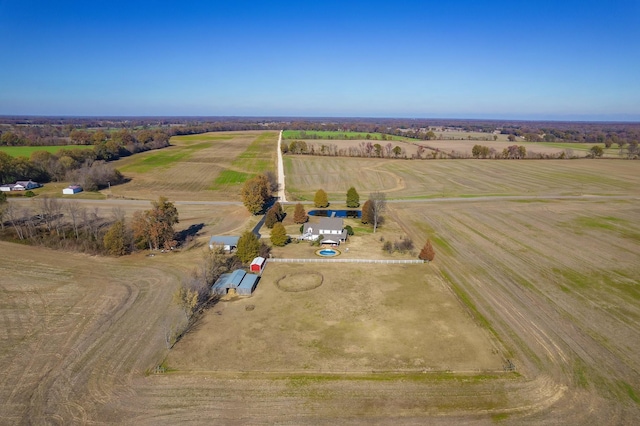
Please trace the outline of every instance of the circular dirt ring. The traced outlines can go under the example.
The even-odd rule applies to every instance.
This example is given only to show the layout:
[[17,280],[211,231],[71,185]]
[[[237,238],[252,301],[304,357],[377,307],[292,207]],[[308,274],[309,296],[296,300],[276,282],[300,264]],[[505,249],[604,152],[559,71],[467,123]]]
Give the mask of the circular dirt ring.
[[276,286],[281,290],[287,292],[300,292],[313,290],[321,286],[323,282],[323,275],[318,272],[302,272],[300,273],[296,273],[283,276],[276,281]]

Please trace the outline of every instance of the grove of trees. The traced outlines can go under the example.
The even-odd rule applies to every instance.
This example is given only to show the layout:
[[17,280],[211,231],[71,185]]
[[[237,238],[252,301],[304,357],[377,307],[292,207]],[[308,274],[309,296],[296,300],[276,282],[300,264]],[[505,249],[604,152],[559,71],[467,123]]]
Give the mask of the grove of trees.
[[140,249],[148,248],[152,250],[166,249],[167,250],[174,248],[177,244],[174,238],[175,232],[173,227],[178,221],[178,213],[176,207],[164,197],[160,197],[158,201],[152,202],[152,209],[141,212],[139,211],[134,213],[132,224],[133,234],[136,246]]

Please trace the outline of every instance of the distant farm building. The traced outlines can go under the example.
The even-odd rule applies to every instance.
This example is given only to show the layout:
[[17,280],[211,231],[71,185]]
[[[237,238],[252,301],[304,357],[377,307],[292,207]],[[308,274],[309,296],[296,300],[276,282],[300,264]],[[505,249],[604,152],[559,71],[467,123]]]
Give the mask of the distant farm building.
[[238,269],[231,273],[223,274],[214,284],[211,289],[211,292],[216,295],[227,295],[232,289],[239,295],[251,295],[255,288],[259,279],[258,275],[246,273],[244,270]]
[[212,251],[216,246],[221,247],[226,251],[236,250],[239,238],[238,236],[213,236],[210,239],[209,246]]
[[18,181],[14,184],[4,184],[0,186],[0,191],[4,192],[15,191],[20,191],[29,190],[41,187],[39,183],[30,180],[26,181]]
[[71,185],[68,187],[63,189],[62,192],[63,194],[68,195],[72,195],[83,191],[82,187],[78,185]]
[[39,183],[29,180],[27,181],[17,181],[13,188],[13,190],[29,190],[33,189],[38,188],[41,186]]
[[257,273],[261,273],[266,263],[266,259],[262,257],[257,257],[251,262],[250,267],[250,271],[253,272]]

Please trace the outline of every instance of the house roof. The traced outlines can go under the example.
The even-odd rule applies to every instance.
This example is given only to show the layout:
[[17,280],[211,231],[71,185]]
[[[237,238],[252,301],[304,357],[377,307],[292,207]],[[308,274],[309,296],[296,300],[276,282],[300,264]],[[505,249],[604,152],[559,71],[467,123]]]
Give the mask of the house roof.
[[343,231],[343,223],[344,223],[342,218],[332,217],[321,217],[318,224],[317,228],[327,230],[334,230]]
[[210,239],[209,244],[212,245],[216,245],[214,244],[220,245],[237,246],[238,240],[239,240],[239,236],[212,236]]
[[29,184],[37,184],[37,183],[31,180],[27,180],[29,181],[16,181],[16,185],[20,185],[25,186]]

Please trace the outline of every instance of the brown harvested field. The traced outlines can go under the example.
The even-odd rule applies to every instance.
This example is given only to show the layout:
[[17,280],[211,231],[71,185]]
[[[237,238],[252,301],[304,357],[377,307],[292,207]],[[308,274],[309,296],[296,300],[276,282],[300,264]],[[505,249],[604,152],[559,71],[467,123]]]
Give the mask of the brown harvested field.
[[[239,301],[219,302],[197,327],[168,355],[167,366],[183,371],[250,371],[273,372],[337,372],[350,373],[379,371],[503,371],[503,359],[486,335],[459,306],[453,295],[443,283],[442,278],[426,265],[413,265],[287,264],[272,263],[267,267],[253,297]],[[247,311],[249,304],[256,309]]]
[[640,167],[637,162],[622,160],[401,160],[299,156],[285,156],[285,173],[287,180],[286,188],[291,200],[312,200],[316,191],[321,188],[328,192],[330,201],[343,202],[349,186],[355,186],[363,200],[370,191],[384,191],[389,199],[399,198],[405,199],[523,195],[535,196],[556,195],[640,195]]
[[[433,239],[437,258],[430,265],[347,265],[337,266],[269,264],[253,297],[215,304],[196,327],[170,351],[165,349],[164,332],[182,318],[171,300],[173,290],[200,260],[204,248],[149,257],[138,255],[116,259],[83,256],[0,242],[0,317],[4,330],[0,338],[1,417],[6,424],[81,423],[154,424],[206,423],[225,424],[491,424],[634,424],[640,414],[640,284],[639,165],[629,161],[391,161],[290,156],[287,183],[289,192],[308,199],[322,186],[341,205],[348,186],[355,185],[364,201],[371,190],[386,190],[390,198],[414,198],[389,204],[386,223],[375,236],[358,227],[343,257],[386,257],[379,241],[411,236],[418,251],[428,236]],[[256,223],[240,206],[178,203],[182,228],[203,223],[201,246],[210,234],[236,234]],[[149,206],[147,201],[110,200],[86,202],[106,210],[120,206],[128,212]],[[273,251],[277,257],[311,257],[314,249],[304,243]],[[429,200],[444,196],[528,195],[542,197],[524,200],[484,199]],[[545,195],[616,194],[619,198],[544,199]],[[163,362],[176,369],[163,374],[146,374]],[[287,206],[286,228],[295,235],[291,206]],[[514,364],[515,372],[499,371],[507,358]],[[225,201],[226,188],[205,196]],[[150,200],[162,194],[148,191]]]
[[[471,157],[473,145],[483,145],[500,153],[510,145],[525,146],[527,153],[544,154],[559,154],[563,152],[567,155],[578,157],[586,157],[590,148],[596,144],[584,143],[539,143],[527,142],[521,139],[511,142],[504,137],[500,137],[495,141],[489,136],[485,136],[492,140],[468,140],[467,138],[450,140],[442,139],[431,140],[399,141],[335,140],[304,140],[310,151],[313,147],[314,152],[322,152],[322,146],[325,145],[327,151],[329,146],[334,146],[339,150],[349,150],[349,148],[356,148],[368,143],[382,145],[384,157],[394,157],[394,154],[388,155],[385,148],[389,143],[393,147],[397,146],[404,150],[400,157],[413,158],[421,145],[425,150],[421,157],[430,157],[437,151],[441,151],[445,157],[452,154],[458,157],[463,156]],[[605,150],[607,156],[617,157],[615,149]],[[438,158],[442,157],[437,152]]]
[[131,180],[123,185],[112,186],[110,195],[116,198],[155,199],[161,194],[172,200],[196,200],[200,201],[217,200],[240,200],[239,194],[242,183],[249,177],[267,170],[275,171],[277,132],[245,131],[247,132],[221,132],[175,137],[171,139],[172,146],[160,150],[150,151],[119,160],[112,164]]
[[[409,234],[433,238],[438,255],[435,264],[449,281],[489,323],[514,355],[520,371],[527,377],[549,377],[567,392],[554,410],[557,417],[566,419],[594,409],[599,415],[588,422],[626,424],[639,412],[640,378],[640,227],[637,220],[640,210],[638,199],[616,201],[478,202],[443,203],[430,205],[428,209],[407,205],[393,207],[393,213]],[[584,423],[577,418],[572,423]]]

